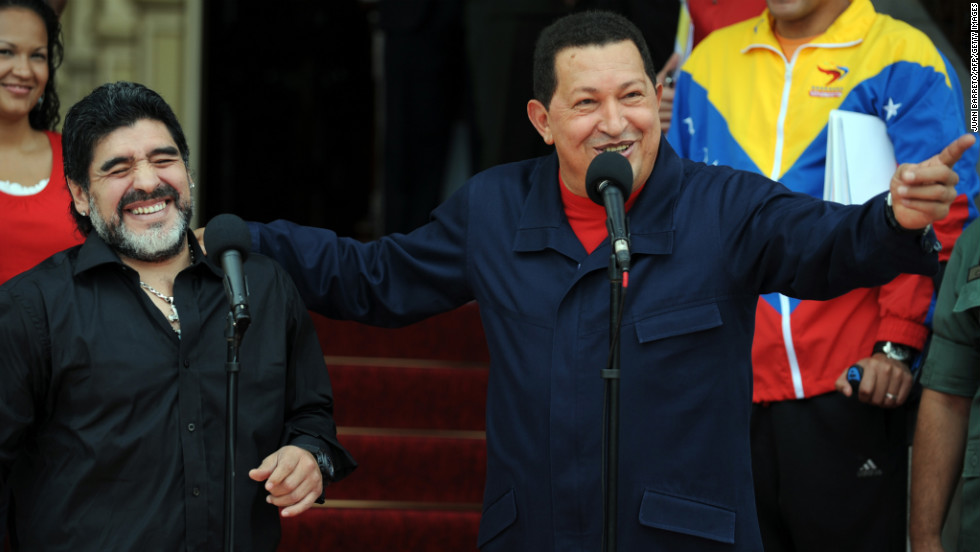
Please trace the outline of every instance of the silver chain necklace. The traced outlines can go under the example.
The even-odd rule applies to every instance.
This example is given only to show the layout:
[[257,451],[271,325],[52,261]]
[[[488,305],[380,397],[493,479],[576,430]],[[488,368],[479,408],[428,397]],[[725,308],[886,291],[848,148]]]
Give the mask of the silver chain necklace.
[[[168,296],[142,281],[139,281],[140,286],[159,298],[165,301],[169,306],[171,310],[171,314],[167,316],[170,323],[179,325],[180,321],[178,312],[174,302],[174,296]],[[195,257],[193,248],[189,248],[189,255],[191,264],[195,263]],[[181,331],[179,327],[173,329],[179,338],[181,335]]]
[[[174,296],[168,296],[142,281],[140,281],[139,285],[154,295],[165,301],[169,306],[171,310],[171,314],[166,318],[173,324],[180,324],[179,315],[176,307],[174,303]],[[179,328],[173,328],[179,338],[181,332]]]

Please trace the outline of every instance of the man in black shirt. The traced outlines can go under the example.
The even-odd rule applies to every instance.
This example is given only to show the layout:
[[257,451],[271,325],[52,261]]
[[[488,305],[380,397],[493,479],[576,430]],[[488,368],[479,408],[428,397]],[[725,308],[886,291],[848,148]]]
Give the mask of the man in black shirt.
[[[157,93],[130,82],[102,85],[68,112],[63,135],[65,170],[73,196],[72,213],[87,238],[84,244],[59,253],[0,288],[0,485],[11,482],[16,506],[14,545],[25,550],[217,550],[223,541],[225,410],[227,343],[224,335],[229,308],[219,268],[206,259],[188,226],[192,210],[187,142],[172,111]],[[356,465],[337,440],[329,378],[309,316],[289,277],[269,259],[252,254],[244,264],[250,287],[251,326],[241,342],[236,466],[259,466],[235,480],[235,543],[238,550],[274,550],[280,537],[277,506],[284,517],[299,515],[318,499],[327,483],[347,475]]]

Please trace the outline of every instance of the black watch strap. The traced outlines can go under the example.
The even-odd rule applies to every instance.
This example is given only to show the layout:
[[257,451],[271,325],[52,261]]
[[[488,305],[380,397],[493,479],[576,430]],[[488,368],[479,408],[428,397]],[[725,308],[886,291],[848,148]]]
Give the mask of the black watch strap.
[[942,245],[935,236],[932,230],[932,224],[927,225],[924,229],[906,229],[900,225],[895,216],[892,204],[892,197],[891,192],[887,193],[884,210],[887,223],[890,229],[896,233],[918,237],[919,241],[919,246],[922,251],[928,253],[935,253],[942,250]]
[[313,454],[319,468],[321,474],[323,486],[323,491],[316,501],[317,504],[322,504],[325,499],[325,492],[328,485],[336,480],[335,475],[335,467],[331,456],[328,451],[322,448],[305,445],[296,445],[305,450],[307,450]]
[[894,213],[891,191],[889,192],[886,198],[885,211],[885,216],[890,228],[900,233],[926,235],[931,228],[931,224],[921,229],[907,229],[901,226],[897,220]]

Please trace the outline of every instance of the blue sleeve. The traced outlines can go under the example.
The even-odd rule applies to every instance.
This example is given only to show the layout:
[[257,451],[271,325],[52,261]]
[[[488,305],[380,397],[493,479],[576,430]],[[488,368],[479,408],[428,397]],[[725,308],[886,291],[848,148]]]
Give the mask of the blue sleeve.
[[691,194],[701,200],[697,208],[706,209],[706,219],[719,221],[721,249],[730,252],[731,275],[758,294],[777,292],[799,299],[823,300],[838,296],[857,287],[873,287],[888,282],[901,273],[934,274],[938,268],[934,233],[921,234],[895,232],[886,222],[884,192],[861,205],[842,205],[794,192],[759,175],[732,170],[727,178],[711,180],[709,185],[719,194],[719,199],[708,202],[710,191]]
[[307,308],[330,318],[354,320],[374,325],[393,327],[409,324],[459,306],[472,299],[466,278],[466,194],[462,190],[434,213],[434,220],[409,234],[395,234],[367,243],[339,236],[331,230],[301,226],[281,219],[268,224],[249,223],[253,249],[274,259],[281,264],[293,279]]
[[[946,58],[939,53],[945,65],[945,73],[913,62],[899,62],[892,65],[887,73],[869,79],[869,83],[881,82],[885,86],[878,99],[881,104],[874,113],[885,121],[895,149],[896,160],[900,163],[917,163],[937,154],[947,145],[967,131],[964,104],[960,83],[955,71]],[[969,221],[978,217],[974,199],[980,190],[980,181],[976,169],[980,152],[980,140],[961,156],[954,168],[960,178],[956,188],[960,195],[947,221],[936,226],[941,239],[955,240]],[[945,241],[947,248],[953,245]]]
[[[960,179],[956,189],[969,200],[969,214],[968,221],[972,221],[977,218],[978,214],[975,200],[980,192],[980,177],[976,169],[980,160],[980,137],[978,137],[973,146],[965,152],[954,168]],[[962,87],[957,74],[947,58],[940,52],[946,66],[948,75],[950,79],[953,96],[953,103],[959,116],[959,124],[954,126],[954,134],[959,135],[966,133],[965,123],[966,119],[965,108],[965,103],[962,93]]]
[[678,154],[684,158],[691,159],[689,138],[693,134],[689,132],[683,132],[681,127],[690,124],[684,120],[690,118],[690,95],[691,75],[682,70],[678,74],[678,78],[675,82],[675,93],[673,103],[671,125],[667,134],[667,140]]

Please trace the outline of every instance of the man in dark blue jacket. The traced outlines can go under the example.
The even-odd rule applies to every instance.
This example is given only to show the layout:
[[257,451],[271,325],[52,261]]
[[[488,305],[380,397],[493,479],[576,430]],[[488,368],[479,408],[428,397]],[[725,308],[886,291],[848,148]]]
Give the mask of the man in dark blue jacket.
[[947,212],[957,178],[949,167],[975,139],[963,136],[927,162],[896,170],[889,199],[883,195],[857,207],[831,204],[792,192],[760,176],[681,160],[663,139],[657,114],[662,90],[640,32],[624,18],[601,12],[585,12],[561,18],[542,33],[535,52],[535,98],[528,103],[528,118],[556,154],[494,168],[477,175],[434,212],[430,222],[406,235],[395,234],[367,244],[284,222],[251,226],[254,248],[277,259],[293,275],[309,308],[328,316],[387,326],[408,324],[476,299],[492,355],[487,407],[487,483],[478,546],[485,551],[597,551],[602,537],[602,441],[603,383],[600,376],[609,352],[610,255],[603,208],[586,200],[586,171],[593,159],[603,151],[619,151],[631,164],[634,190],[627,201],[632,256],[621,326],[622,389],[617,537],[621,550],[761,550],[754,504],[748,435],[752,388],[750,352],[757,295],[768,291],[815,299],[831,297],[859,286],[877,285],[902,272],[931,273],[937,269],[935,237],[928,226]]

